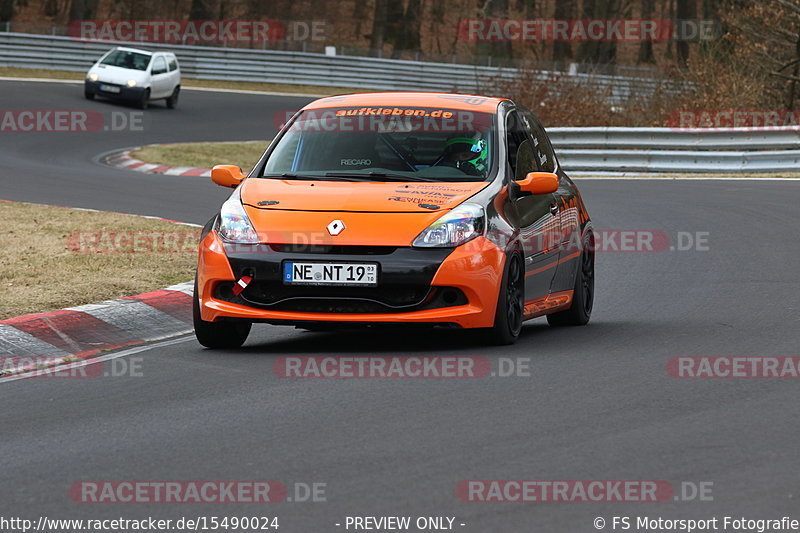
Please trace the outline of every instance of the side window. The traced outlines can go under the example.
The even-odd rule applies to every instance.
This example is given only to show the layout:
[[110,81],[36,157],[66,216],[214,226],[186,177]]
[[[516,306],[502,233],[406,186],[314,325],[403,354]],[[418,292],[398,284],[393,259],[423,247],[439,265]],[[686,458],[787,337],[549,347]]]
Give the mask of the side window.
[[526,109],[522,109],[520,114],[533,143],[538,170],[546,172],[555,172],[557,166],[557,162],[555,156],[550,140],[541,124],[535,116],[531,112]]
[[178,69],[176,58],[172,57],[170,58],[169,59],[169,71],[172,72]]
[[537,171],[535,150],[522,122],[519,116],[516,111],[509,113],[507,121],[507,137],[508,161],[515,180],[523,180],[527,173]]
[[155,59],[152,69],[152,75],[162,74],[167,72],[166,62],[163,56],[160,56]]

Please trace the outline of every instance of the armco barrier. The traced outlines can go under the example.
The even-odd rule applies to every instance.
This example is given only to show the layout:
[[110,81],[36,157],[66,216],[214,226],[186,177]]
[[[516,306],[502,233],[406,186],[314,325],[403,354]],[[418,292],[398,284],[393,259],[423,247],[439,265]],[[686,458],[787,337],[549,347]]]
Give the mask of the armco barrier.
[[[685,130],[666,128],[549,128],[561,162],[567,170],[591,171],[722,172],[728,173],[796,171],[800,166],[800,131],[797,127]],[[493,78],[513,78],[517,70],[444,63],[438,63],[294,52],[154,44],[147,43],[145,49],[175,51],[186,76],[200,79],[265,82],[391,90],[454,90],[477,93]],[[38,68],[83,72],[103,53],[116,43],[105,41],[81,41],[66,37],[0,32],[0,67]],[[632,92],[656,91],[663,80],[583,74],[568,75],[540,70],[536,76],[544,83],[557,77],[608,88],[612,103],[624,103]],[[661,87],[674,91],[678,86],[674,84]]]
[[[489,81],[498,78],[513,79],[517,74],[517,69],[349,56],[328,56],[324,54],[250,49],[155,44],[147,43],[140,46],[145,49],[175,51],[185,76],[199,79],[260,82],[388,90],[436,90],[480,93]],[[116,43],[109,41],[80,41],[68,37],[0,32],[0,67],[20,67],[78,71],[86,71],[93,62],[113,45],[137,46],[131,43]],[[536,77],[544,83],[557,78],[593,85],[607,91],[611,104],[622,104],[633,92],[644,93],[655,91],[659,87],[669,90],[677,90],[677,83],[654,79],[600,75],[581,73],[569,74],[547,71],[537,71]]]
[[599,127],[593,128],[548,128],[560,162],[566,170],[616,172],[632,171],[682,173],[733,173],[800,172],[800,127],[791,126],[770,128],[692,129]]

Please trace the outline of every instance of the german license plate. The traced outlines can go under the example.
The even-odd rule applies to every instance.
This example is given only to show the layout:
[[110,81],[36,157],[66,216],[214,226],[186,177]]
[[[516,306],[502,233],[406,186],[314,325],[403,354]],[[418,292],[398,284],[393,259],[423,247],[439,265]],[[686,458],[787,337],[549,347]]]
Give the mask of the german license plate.
[[99,87],[101,91],[112,93],[120,93],[120,87],[113,86],[102,84]]
[[377,286],[378,265],[374,263],[319,263],[286,261],[283,265],[283,280],[285,284],[314,285],[341,285],[364,286]]

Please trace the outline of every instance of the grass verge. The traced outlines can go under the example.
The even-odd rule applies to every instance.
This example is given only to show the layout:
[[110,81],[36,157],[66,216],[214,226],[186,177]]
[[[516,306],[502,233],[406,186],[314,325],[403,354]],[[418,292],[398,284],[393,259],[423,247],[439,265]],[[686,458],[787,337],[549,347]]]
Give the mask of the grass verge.
[[[234,164],[240,166],[246,172],[252,168],[266,148],[268,143],[260,141],[244,142],[198,143],[186,143],[150,146],[146,146],[132,152],[132,156],[145,162],[173,166],[186,166],[210,168],[217,164]],[[781,172],[775,173],[653,173],[625,172],[622,177],[709,178],[729,177],[750,178],[781,178],[800,179],[800,173]],[[619,177],[619,174],[609,174],[601,172],[590,173],[583,172],[574,174],[574,178],[589,177]]]
[[[287,93],[314,96],[326,96],[347,93],[372,92],[369,90],[344,87],[330,87],[276,83],[248,82],[216,80],[204,80],[182,77],[182,87],[266,92]],[[84,80],[85,73],[55,70],[18,68],[12,67],[1,67],[0,72],[0,77],[40,78],[72,80],[80,82]]]
[[136,216],[2,201],[0,205],[0,218],[13,222],[0,236],[0,302],[0,319],[31,313],[48,311],[141,293],[193,279],[196,262],[196,245],[201,229]]
[[246,142],[215,142],[185,143],[145,146],[131,152],[130,156],[145,162],[178,167],[183,166],[210,168],[218,164],[228,164],[237,165],[247,172],[252,168],[261,156],[268,145],[269,141],[250,141]]

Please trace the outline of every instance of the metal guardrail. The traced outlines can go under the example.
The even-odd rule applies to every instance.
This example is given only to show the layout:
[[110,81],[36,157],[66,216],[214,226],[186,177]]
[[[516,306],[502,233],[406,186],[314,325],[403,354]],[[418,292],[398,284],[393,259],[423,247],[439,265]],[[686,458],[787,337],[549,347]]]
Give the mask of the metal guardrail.
[[[549,128],[553,141],[565,169],[581,171],[704,172],[724,172],[728,173],[794,171],[800,170],[800,127],[756,129],[749,128],[684,130],[665,128],[609,128]],[[518,72],[514,69],[348,56],[330,56],[312,53],[154,44],[148,43],[144,48],[155,50],[171,50],[177,54],[184,74],[188,77],[213,80],[248,81],[389,90],[432,90],[480,92],[494,78],[514,79]],[[132,45],[105,41],[81,41],[66,37],[0,32],[0,67],[37,68],[85,72],[96,59],[115,44]],[[612,102],[623,103],[632,92],[655,91],[664,80],[581,74],[566,75],[557,72],[539,71],[536,77],[543,82],[558,78],[607,88]]]
[[[449,53],[414,50],[401,50],[393,49],[388,56],[383,48],[370,48],[362,46],[335,44],[327,39],[329,27],[327,21],[301,21],[305,27],[316,22],[323,22],[323,38],[249,41],[251,42],[238,41],[230,42],[224,39],[220,42],[211,42],[199,45],[208,46],[307,52],[324,53],[328,46],[333,46],[338,55],[361,57],[375,57],[439,63],[510,67],[559,72],[590,72],[615,76],[639,78],[665,78],[665,70],[654,65],[622,65],[617,63],[575,62],[556,61],[539,59],[533,60],[524,57],[502,58],[500,62],[494,57],[490,55],[470,53],[469,49],[454,51]],[[0,32],[10,33],[61,36],[71,36],[75,29],[68,24],[57,25],[39,22],[26,22],[15,20],[0,23]],[[288,25],[299,21],[285,20],[283,24]],[[181,44],[196,44],[185,41]]]
[[696,129],[599,127],[595,128],[548,128],[562,166],[568,171],[706,173],[800,172],[800,126],[771,128]]
[[[139,46],[152,50],[170,50],[177,54],[183,74],[191,78],[214,80],[244,81],[387,90],[436,90],[480,93],[496,79],[514,80],[518,74],[517,69],[349,56],[330,56],[314,53],[145,43]],[[138,46],[134,43],[121,43],[109,41],[82,41],[67,37],[0,32],[0,67],[21,67],[77,71],[84,71],[113,45]],[[592,85],[606,92],[610,103],[622,106],[632,93],[643,94],[662,88],[678,91],[679,83],[655,79],[544,71],[536,71],[536,78],[543,82],[557,80]]]

